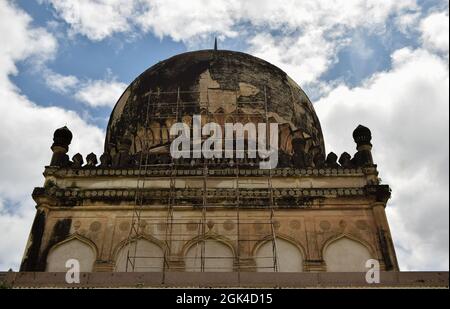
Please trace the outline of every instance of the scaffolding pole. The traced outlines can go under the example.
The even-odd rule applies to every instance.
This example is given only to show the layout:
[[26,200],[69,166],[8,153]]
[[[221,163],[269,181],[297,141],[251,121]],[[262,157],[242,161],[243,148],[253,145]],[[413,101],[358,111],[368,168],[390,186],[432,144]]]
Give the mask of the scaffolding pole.
[[[166,222],[165,241],[166,247],[164,250],[163,275],[162,281],[164,285],[166,275],[166,271],[170,269],[170,259],[172,250],[173,226],[173,208],[175,203],[176,187],[176,168],[174,160],[172,156],[171,157],[170,185],[170,191],[168,201],[167,213]],[[180,92],[180,88],[178,88],[177,96],[176,113],[176,122],[180,121],[179,120],[179,114]]]
[[[155,167],[170,169],[169,175],[170,179],[169,185],[170,189],[167,200],[167,214],[165,220],[165,232],[151,234],[158,239],[163,239],[166,246],[163,250],[163,284],[165,280],[167,271],[180,270],[182,266],[171,265],[172,260],[175,249],[185,244],[187,237],[192,240],[193,232],[184,232],[183,227],[196,222],[197,236],[195,240],[195,257],[184,256],[185,261],[193,261],[194,269],[203,272],[208,271],[207,259],[228,259],[228,256],[206,256],[207,211],[216,201],[209,201],[208,190],[210,167],[222,165],[204,157],[198,176],[202,178],[202,188],[201,203],[188,203],[195,212],[195,221],[184,219],[174,219],[174,209],[178,204],[181,209],[186,206],[178,201],[176,181],[178,168],[187,166],[171,158],[171,164],[161,165],[155,165],[149,164],[149,142],[145,139],[143,145],[143,150],[140,155],[139,170],[131,227],[126,241],[127,251],[126,271],[136,271],[137,267],[145,269],[159,268],[155,266],[146,266],[141,263],[137,266],[137,260],[146,259],[161,259],[155,255],[142,256],[138,249],[138,239],[142,236],[140,231],[142,212],[144,208],[144,192],[147,175],[147,170]],[[241,271],[250,270],[268,270],[279,271],[279,267],[275,221],[275,202],[271,170],[259,175],[266,178],[267,182],[267,206],[265,194],[262,209],[269,209],[268,221],[264,218],[259,224],[263,224],[263,228],[259,232],[255,230],[252,234],[242,235],[243,230],[246,234],[257,221],[246,216],[244,221],[241,216],[241,208],[246,201],[241,192],[241,179],[243,166],[248,167],[248,160],[235,158],[233,162],[235,171],[235,184],[234,202],[217,204],[217,208],[231,207],[235,209],[235,220],[236,232],[226,234],[230,239],[234,239],[236,244],[235,256],[233,256],[234,266],[240,281]],[[200,102],[182,102],[182,94],[196,94],[201,92],[193,92],[181,91],[179,87],[176,92],[163,92],[159,90],[155,93],[151,90],[146,94],[147,102],[145,125],[145,133],[148,134],[150,119],[154,120],[161,116],[158,109],[170,106],[175,106],[176,122],[180,121],[180,113],[186,107],[193,105],[198,106]],[[265,263],[259,266],[241,266],[241,249],[249,247],[268,237],[272,243],[272,256],[259,256],[258,259],[272,259],[272,266],[268,267]],[[225,120],[228,115],[236,117],[243,114],[240,106],[251,104],[257,104],[263,111],[257,115],[265,117],[266,127],[266,147],[270,138],[269,126],[267,90],[264,86],[264,102],[238,102],[238,90],[235,90],[237,108],[233,113],[223,114]],[[209,89],[206,89],[206,114],[206,123],[216,114],[210,111],[210,100]],[[161,95],[176,94],[176,103],[161,103]],[[232,217],[224,215],[222,225]],[[198,246],[200,245],[200,257],[198,257]],[[201,207],[201,211],[197,212],[197,207]],[[153,223],[153,227],[161,221]],[[203,143],[205,138],[200,136]],[[266,237],[269,229],[270,236]],[[215,221],[221,219],[216,216]],[[269,226],[268,231],[265,226]]]
[[[238,283],[240,283],[241,273],[241,264],[240,266],[241,258],[241,242],[240,231],[241,227],[240,222],[240,186],[239,182],[240,182],[239,176],[240,172],[239,166],[239,162],[236,162],[236,171],[235,169],[236,175],[236,212],[237,226],[236,224],[237,232],[236,243],[237,249],[236,247],[237,257],[236,256],[237,261],[236,265],[238,272]],[[238,91],[236,88],[235,93],[236,102],[238,102]],[[237,107],[236,112],[239,111]],[[234,140],[233,143],[234,145]]]
[[[272,170],[270,166],[269,170],[269,174],[267,179],[268,185],[269,197],[270,219],[272,236],[272,240],[273,262],[274,272],[278,272],[279,268],[277,255],[278,255],[277,243],[276,234],[276,230],[274,224],[274,202],[273,191],[272,174]],[[265,109],[266,131],[266,148],[269,144],[269,152],[270,150],[270,130],[268,114],[267,97],[267,89],[264,85],[264,95]]]
[[[149,153],[149,148],[148,141],[144,139],[144,148],[145,150],[141,152],[139,163],[139,175],[137,181],[137,186],[135,196],[135,205],[132,216],[132,221],[126,243],[127,252],[126,265],[126,272],[130,271],[134,272],[136,268],[136,259],[138,248],[138,240],[140,235],[139,228],[140,230],[141,214],[142,210],[144,201],[142,192],[145,188],[145,177],[147,173]],[[148,97],[146,109],[145,129],[147,135],[151,103],[152,105],[151,96],[150,94]],[[142,164],[144,154],[145,152],[145,164]],[[130,256],[131,249],[133,245],[132,254]],[[142,188],[140,183],[142,182]]]
[[[209,172],[208,169],[208,161],[204,159],[203,170],[203,194],[202,217],[202,232],[201,239],[202,243],[201,252],[201,272],[205,272],[205,268],[206,260],[205,262],[206,248],[206,218],[207,196],[207,185]],[[207,95],[206,114],[208,119],[207,124],[209,121],[209,109],[210,105],[209,96],[209,88],[207,88]],[[201,136],[202,141],[204,136]]]

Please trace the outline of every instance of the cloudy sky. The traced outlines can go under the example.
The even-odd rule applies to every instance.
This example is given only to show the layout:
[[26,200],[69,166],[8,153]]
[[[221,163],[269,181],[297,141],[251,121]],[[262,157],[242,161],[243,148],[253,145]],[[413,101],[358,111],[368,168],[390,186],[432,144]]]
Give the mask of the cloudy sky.
[[393,195],[387,211],[402,270],[449,270],[449,20],[449,0],[283,0],[36,0],[0,1],[0,270],[18,269],[35,211],[31,195],[33,188],[43,184],[42,170],[51,158],[50,148],[53,130],[66,124],[75,133],[69,156],[79,152],[85,155],[91,152],[101,154],[107,122],[112,108],[126,86],[145,69],[159,61],[184,51],[212,48],[215,35],[219,38],[219,48],[248,52],[279,66],[303,87],[313,101],[324,131],[327,151],[354,153],[352,131],[360,123],[371,128],[374,138],[374,156],[384,182],[392,185]]

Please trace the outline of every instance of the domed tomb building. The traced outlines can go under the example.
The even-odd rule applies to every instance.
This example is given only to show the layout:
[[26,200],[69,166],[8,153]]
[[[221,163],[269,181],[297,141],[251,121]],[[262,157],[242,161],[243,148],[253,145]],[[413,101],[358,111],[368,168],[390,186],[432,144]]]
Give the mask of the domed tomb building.
[[[67,260],[77,259],[82,272],[152,272],[162,274],[177,272],[217,272],[240,273],[267,272],[365,272],[367,260],[377,260],[384,271],[398,271],[398,265],[385,211],[391,193],[389,186],[380,184],[377,168],[372,159],[371,131],[363,126],[358,126],[353,133],[356,149],[354,155],[326,153],[320,123],[312,104],[302,89],[280,69],[265,61],[243,53],[217,50],[206,50],[181,54],[156,64],[134,80],[119,99],[113,110],[108,124],[103,154],[74,154],[70,160],[68,153],[72,139],[83,138],[65,127],[55,130],[50,166],[45,167],[43,187],[35,188],[33,194],[37,211],[21,266],[21,271],[65,272]],[[222,149],[231,136],[231,157],[221,154],[210,158],[195,156],[193,151],[204,146],[208,136],[200,134],[200,140],[196,142],[193,136],[197,119],[203,127],[211,122],[221,127]],[[235,150],[240,140],[247,145],[264,135],[269,136],[275,132],[277,137],[276,166],[262,169],[260,163],[266,160],[259,151],[255,157]],[[171,134],[171,128],[178,123],[189,129],[188,151],[181,158],[171,155],[171,147],[178,135]],[[257,131],[258,137],[249,133],[226,135],[226,124],[261,125],[277,124],[278,131]]]

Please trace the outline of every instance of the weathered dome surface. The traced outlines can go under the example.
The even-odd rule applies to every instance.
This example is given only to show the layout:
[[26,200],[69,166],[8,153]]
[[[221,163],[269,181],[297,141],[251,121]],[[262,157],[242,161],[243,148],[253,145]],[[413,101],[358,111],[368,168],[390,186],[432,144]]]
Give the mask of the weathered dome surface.
[[[221,124],[225,122],[265,122],[265,102],[267,102],[267,114],[270,121],[279,123],[280,151],[289,156],[293,155],[292,139],[304,139],[306,146],[305,150],[312,156],[324,158],[325,152],[321,127],[311,102],[301,88],[280,69],[263,60],[244,53],[229,51],[202,50],[178,55],[154,65],[135,79],[125,91],[114,108],[109,121],[105,144],[105,153],[115,153],[120,142],[125,137],[130,138],[132,143],[130,153],[135,154],[141,152],[144,137],[150,141],[151,148],[159,151],[169,144],[168,130],[176,120],[188,123],[194,114],[208,115],[208,121],[214,121]],[[145,130],[147,114],[150,132]]]

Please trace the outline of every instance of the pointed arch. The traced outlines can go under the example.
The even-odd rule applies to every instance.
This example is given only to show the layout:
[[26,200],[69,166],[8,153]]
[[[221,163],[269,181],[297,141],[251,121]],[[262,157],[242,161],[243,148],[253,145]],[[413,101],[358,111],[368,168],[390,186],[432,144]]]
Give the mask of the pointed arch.
[[[276,235],[276,253],[278,269],[279,272],[302,272],[306,252],[302,246],[292,238],[285,235]],[[269,235],[255,245],[253,249],[253,256],[255,260],[256,268],[257,272],[274,272],[274,260],[272,236]]]
[[365,267],[367,260],[376,258],[373,250],[369,244],[349,234],[345,233],[329,239],[324,245],[322,251],[322,256],[327,267],[327,272],[364,272],[368,270]]
[[225,119],[225,123],[229,123],[234,124],[235,122],[234,116],[232,115],[226,115]]
[[163,145],[169,142],[170,142],[170,133],[168,127],[167,128],[165,124],[161,126],[161,144],[163,144]]
[[268,122],[271,123],[278,123],[278,122],[275,116],[273,115],[268,117]]
[[292,135],[292,130],[289,124],[285,123],[280,125],[279,134],[279,139],[280,149],[290,154],[292,151],[291,147]]
[[92,272],[96,259],[97,261],[98,251],[96,245],[90,240],[76,233],[53,246],[49,251],[46,262],[46,272],[67,272],[66,263],[69,260],[74,259],[79,262],[81,272]]
[[[136,252],[134,262],[135,264],[134,271],[139,272],[159,272],[163,270],[164,256],[168,246],[159,240],[149,235],[141,235],[135,238],[130,242],[125,240],[118,244],[113,254],[114,258],[114,272],[126,272],[128,260],[127,258],[129,249],[131,255],[134,256],[135,249],[136,247]],[[128,265],[128,271],[131,271],[130,265]]]
[[372,246],[367,242],[361,239],[356,236],[349,233],[340,233],[342,234],[335,235],[328,238],[323,245],[321,252],[323,258],[323,254],[329,245],[338,240],[343,238],[347,238],[360,244],[365,247],[369,251],[371,255],[376,256],[376,252]]
[[151,128],[147,128],[147,130],[143,128],[140,128],[137,133],[132,140],[132,144],[131,149],[133,149],[134,153],[138,153],[146,149],[146,144],[147,142],[149,148],[153,145],[154,145],[155,140],[155,136],[152,129]]
[[[182,250],[185,261],[185,270],[189,272],[200,272],[202,269],[201,265],[204,261],[204,272],[233,272],[235,257],[235,250],[230,240],[225,237],[211,232],[204,237],[200,236],[193,239],[186,243]],[[204,250],[202,247],[204,244]]]
[[[156,121],[152,121],[149,126],[148,133],[147,132],[149,140],[148,143],[149,143],[148,146],[151,147],[161,144],[161,125],[160,123]],[[150,141],[150,135],[152,139]]]

